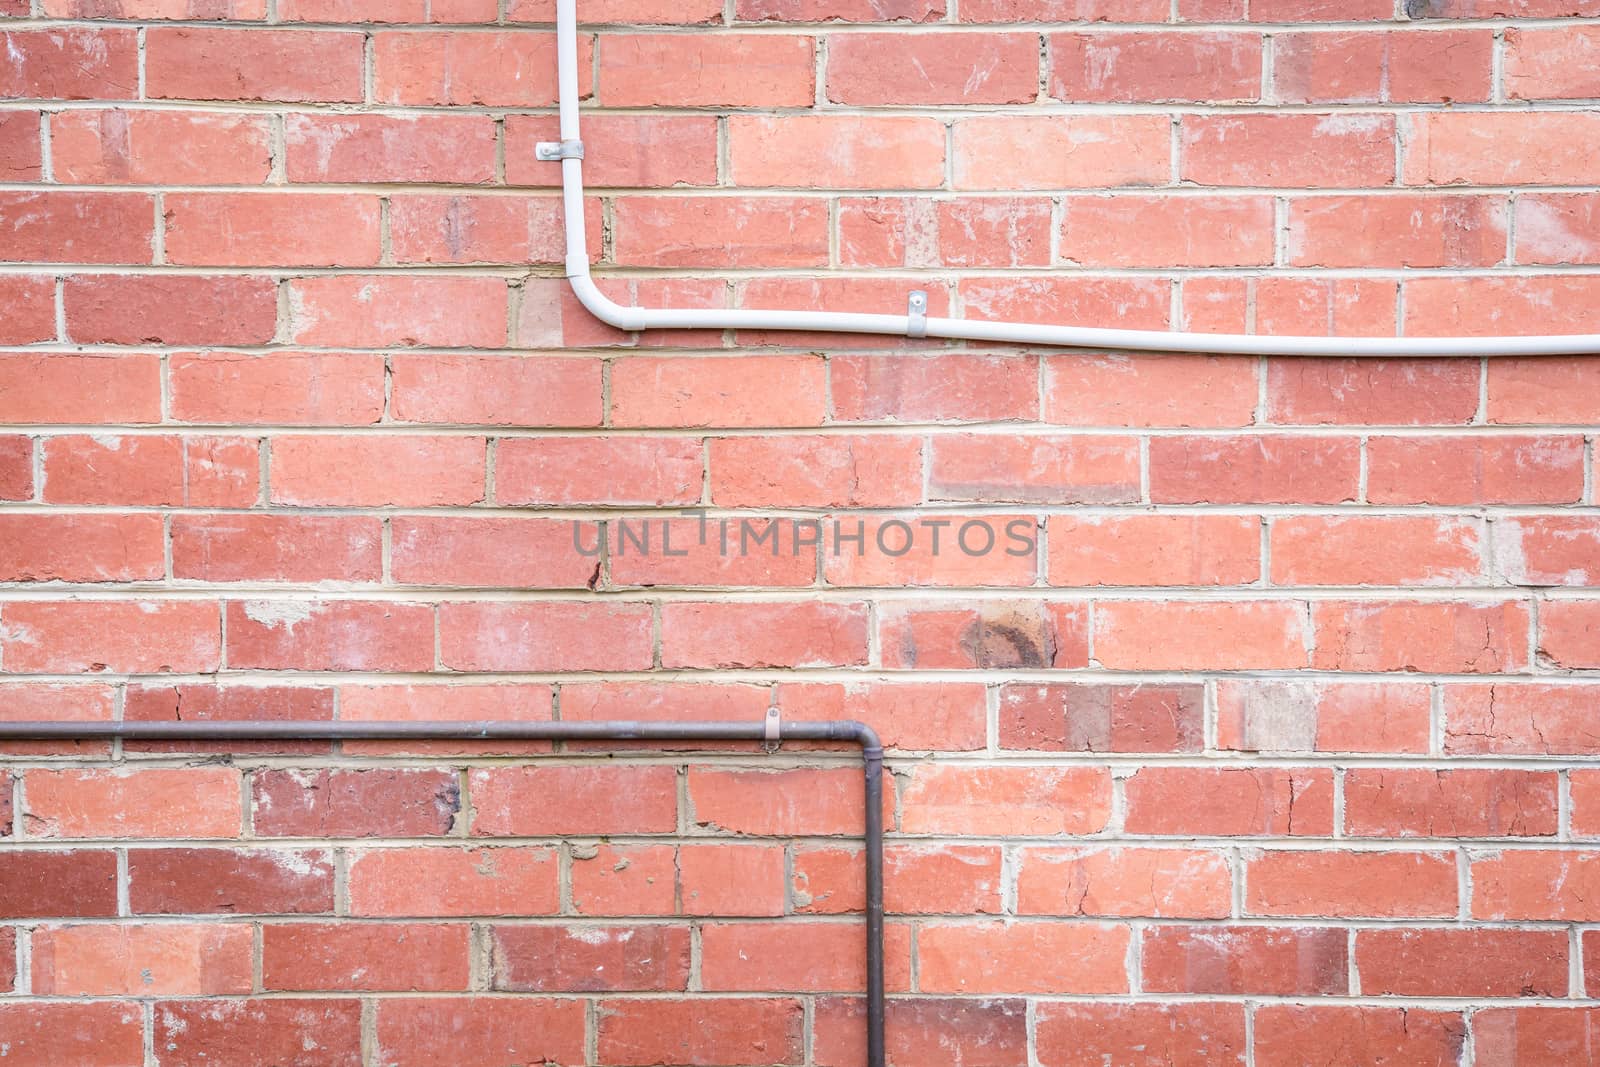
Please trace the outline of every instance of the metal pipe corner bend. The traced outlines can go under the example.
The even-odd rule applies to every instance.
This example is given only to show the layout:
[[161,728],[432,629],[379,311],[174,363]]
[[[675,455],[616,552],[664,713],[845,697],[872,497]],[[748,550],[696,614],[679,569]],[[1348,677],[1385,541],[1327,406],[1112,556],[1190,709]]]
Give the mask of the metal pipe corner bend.
[[867,1067],[885,1067],[884,907],[883,902],[883,747],[872,727],[855,719],[782,723],[775,708],[761,721],[715,721],[651,722],[628,720],[579,722],[457,721],[163,721],[141,722],[28,721],[0,722],[0,741],[201,741],[205,742],[394,740],[515,741],[754,741],[774,745],[786,740],[852,743],[860,746],[864,775],[864,809]]
[[1451,337],[1359,337],[1275,336],[1116,329],[1055,324],[966,320],[908,314],[873,314],[795,310],[650,308],[617,304],[598,289],[590,275],[583,208],[582,148],[578,103],[577,0],[556,0],[558,47],[558,90],[561,142],[541,146],[541,158],[561,161],[567,277],[578,300],[594,317],[626,332],[650,329],[733,329],[857,333],[1079,348],[1220,354],[1348,357],[1467,357],[1600,354],[1600,334]]

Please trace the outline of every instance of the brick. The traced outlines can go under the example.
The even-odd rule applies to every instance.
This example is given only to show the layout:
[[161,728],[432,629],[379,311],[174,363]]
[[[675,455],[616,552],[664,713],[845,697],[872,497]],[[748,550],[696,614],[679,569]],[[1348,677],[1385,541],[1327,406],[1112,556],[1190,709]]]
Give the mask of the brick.
[[7,673],[203,673],[217,670],[220,665],[220,617],[217,603],[193,600],[164,601],[9,601],[0,613],[7,631],[0,639]]
[[800,1057],[803,1040],[803,1010],[799,1001],[789,998],[722,998],[698,996],[683,999],[601,1000],[598,1006],[598,1049],[600,1062],[623,1065],[682,1063],[718,1067],[737,1064],[790,1062]]
[[1352,1062],[1402,1062],[1423,1067],[1446,1067],[1459,1061],[1466,1039],[1466,1024],[1460,1013],[1399,1008],[1331,1005],[1264,1005],[1254,1016],[1256,1062],[1263,1067],[1287,1067],[1335,1047]]
[[[1274,211],[1271,199],[1263,197],[1121,196],[1065,197],[1063,203],[1059,257],[1073,264],[1089,267],[1238,266],[1271,264],[1274,254]],[[1132,245],[1119,236],[1144,225],[1151,228],[1145,239]]]
[[1504,80],[1506,97],[1513,100],[1588,99],[1600,95],[1600,80],[1594,75],[1594,66],[1600,59],[1600,36],[1592,26],[1569,26],[1557,29],[1515,28],[1509,29],[1505,37]]
[[1488,267],[1501,263],[1506,257],[1507,208],[1504,202],[1487,196],[1339,196],[1296,198],[1290,202],[1286,250],[1290,265],[1332,267]]
[[822,423],[825,409],[825,370],[823,360],[809,355],[777,356],[759,355],[730,360],[716,360],[693,357],[645,357],[620,361],[613,369],[611,380],[612,420],[616,425],[658,427],[683,426],[813,426]]
[[[991,846],[968,846],[939,843],[890,846],[885,851],[885,906],[890,915],[997,914],[1001,911],[1001,859],[999,850]],[[812,914],[839,914],[866,910],[862,850],[824,847],[799,848],[795,854],[792,887],[797,912]]]
[[[491,33],[431,32],[384,32],[373,35],[374,96],[381,103],[414,106],[483,106],[544,107],[556,103],[556,35],[547,31],[502,30]],[[588,97],[592,92],[589,73],[592,68],[592,37],[579,35],[579,93]]]
[[[390,357],[392,416],[408,422],[532,426],[597,426],[602,418],[601,366],[598,360],[560,359],[430,353],[426,354],[396,354]],[[501,460],[521,448],[533,447],[530,440],[500,442]],[[546,438],[539,443],[555,447],[557,442]]]
[[550,848],[510,848],[476,849],[424,847],[368,850],[350,858],[347,878],[350,913],[357,916],[404,917],[553,914],[559,909],[558,856]]
[[152,98],[196,100],[251,100],[293,102],[360,102],[363,98],[363,35],[357,33],[287,30],[154,27],[146,30],[144,52],[146,94]]
[[982,276],[962,281],[959,286],[960,297],[969,318],[1027,321],[1040,318],[1063,319],[1088,323],[1117,322],[1122,328],[1164,330],[1168,327],[1172,298],[1172,283],[1165,278],[1128,276],[1110,277],[1084,277],[1040,276],[1000,279]]
[[887,3],[877,0],[736,0],[735,17],[737,21],[762,22],[910,22],[915,23],[937,21],[947,12],[944,0],[891,0]]
[[1024,436],[988,434],[937,435],[930,439],[929,496],[933,500],[1012,501],[1047,503],[1125,503],[1135,501],[1139,496],[1138,441],[1130,437],[1096,436]]
[[251,989],[252,930],[248,924],[163,924],[159,925],[106,925],[43,927],[34,931],[32,942],[32,991],[43,996],[208,995],[248,993]]
[[152,262],[154,225],[153,198],[143,193],[24,191],[0,193],[0,224],[7,226],[8,238],[2,257],[9,262],[42,262],[146,265]]
[[205,849],[201,848],[156,848],[130,850],[128,858],[129,908],[134,915],[158,915],[331,913],[334,907],[334,865],[331,851]]
[[885,668],[970,669],[1086,666],[1088,661],[1088,614],[1083,604],[1049,602],[1029,604],[1009,600],[948,602],[880,603],[877,608],[880,657]]
[[502,279],[490,277],[327,276],[293,279],[289,284],[292,341],[305,345],[327,345],[427,347],[504,347],[507,327],[507,289]]
[[[1532,264],[1600,264],[1600,196],[1590,193],[1533,195],[1518,198],[1516,206],[1517,235],[1514,262]],[[1539,360],[1519,360],[1512,363],[1539,365]]]
[[1355,499],[1358,491],[1360,458],[1357,438],[1278,435],[1241,435],[1237,436],[1190,436],[1153,438],[1149,444],[1149,486],[1151,499],[1158,503],[1339,503]]
[[1600,665],[1600,601],[1552,601],[1541,606],[1539,618],[1539,639],[1537,655],[1544,661],[1562,668],[1588,668]]
[[204,14],[194,11],[195,5],[186,0],[44,0],[41,11],[49,17],[83,19],[109,18],[166,20],[203,17],[233,21],[260,20],[266,17],[266,0],[222,0],[205,6]]
[[[954,184],[956,189],[1054,190],[1060,188],[1108,188],[1167,184],[1171,174],[1170,121],[1164,116],[1131,115],[1117,116],[1083,115],[1042,116],[995,115],[963,118],[954,123]],[[1006,160],[1006,166],[996,167],[995,160]]]
[[1268,850],[1247,861],[1245,911],[1250,915],[1361,918],[1446,918],[1455,916],[1459,908],[1456,859],[1454,853],[1428,852],[1321,852]]
[[[702,980],[708,991],[853,991],[866,984],[866,947],[854,924],[790,921],[776,927],[762,923],[708,924],[702,927]],[[910,926],[894,923],[885,930],[886,986],[894,992],[910,989]]]
[[984,747],[984,695],[980,685],[958,682],[924,683],[780,683],[776,698],[786,714],[805,721],[832,720],[859,715],[871,723],[888,749],[973,751]]
[[164,245],[168,262],[183,265],[310,266],[372,266],[380,260],[379,202],[376,197],[353,195],[189,193],[167,195],[163,202],[166,228]]
[[1592,901],[1600,876],[1600,866],[1593,863],[1594,853],[1521,849],[1512,851],[1471,854],[1472,914],[1474,919],[1592,921],[1600,910]]
[[1597,746],[1590,727],[1593,699],[1585,688],[1555,684],[1502,685],[1446,685],[1444,698],[1445,752],[1452,754],[1490,753],[1503,755],[1594,754]]
[[256,835],[267,837],[291,836],[320,838],[441,836],[453,832],[462,805],[455,773],[442,770],[400,769],[336,769],[302,770],[264,769],[252,775],[252,823]]
[[441,606],[439,621],[439,653],[442,664],[451,669],[504,671],[575,670],[639,670],[651,668],[651,610],[646,604],[560,603],[554,602],[522,603],[468,602]]
[[[936,188],[944,183],[946,127],[937,120],[917,117],[834,116],[826,115],[768,116],[734,116],[729,119],[729,151],[732,181],[746,187],[796,185],[795,174],[805,174],[804,185],[821,188]],[[808,202],[793,201],[784,209],[803,222],[813,209]],[[707,213],[705,222],[725,228],[728,224]],[[741,263],[753,264],[757,250],[750,250]],[[746,213],[735,217],[735,225],[749,225]],[[790,265],[822,265],[808,259],[792,261]],[[688,202],[703,210],[718,202]],[[802,242],[809,234],[808,230],[793,240]]]
[[670,833],[677,827],[674,768],[666,766],[564,766],[487,768],[468,772],[469,788],[475,813],[472,831],[476,836],[525,836]]
[[1225,855],[1199,850],[1085,847],[1069,849],[1024,848],[1020,854],[1021,868],[1017,878],[1017,912],[1028,915],[1157,917],[1162,918],[1227,918],[1231,913],[1231,875]]
[[1574,835],[1586,837],[1600,836],[1600,774],[1593,770],[1574,770],[1569,774],[1571,803],[1571,828]]
[[571,894],[573,911],[583,916],[671,915],[676,913],[677,850],[669,845],[602,844],[573,851],[571,873]]
[[[419,195],[390,198],[390,251],[397,264],[563,263],[565,249],[560,200],[546,196],[471,196]],[[597,202],[591,201],[588,219],[591,254],[598,255],[602,224]]]
[[[334,694],[332,689],[305,685],[272,686],[252,685],[221,685],[198,682],[131,686],[125,690],[123,718],[128,721],[234,721],[256,719],[283,721],[327,721],[334,718]],[[327,752],[326,745],[309,751]]]
[[0,916],[10,919],[112,917],[118,914],[117,857],[110,849],[47,851],[31,850],[10,850],[0,855]]
[[1306,279],[1289,276],[1256,279],[1256,332],[1264,334],[1302,334],[1333,336],[1393,336],[1396,332],[1399,285],[1395,280],[1354,278],[1338,279]]
[[1489,602],[1319,601],[1311,605],[1315,644],[1311,666],[1319,670],[1374,671],[1417,671],[1451,673],[1488,673],[1517,670],[1527,662],[1528,608],[1516,602]]
[[1114,994],[1128,991],[1127,959],[1130,934],[1125,926],[1084,923],[1053,922],[1011,923],[986,922],[958,924],[926,923],[918,934],[919,989],[933,993],[967,993]]
[[1145,766],[1124,781],[1127,806],[1124,826],[1128,833],[1173,836],[1217,835],[1222,836],[1328,835],[1333,831],[1333,778],[1325,770],[1310,768],[1233,768]]
[[1600,1013],[1591,1008],[1487,1008],[1474,1012],[1471,1021],[1474,1048],[1485,1061],[1527,1064],[1531,1067],[1555,1067],[1591,1056],[1600,1023]]
[[1287,601],[1235,602],[1127,602],[1105,602],[1097,606],[1095,620],[1095,656],[1103,666],[1118,669],[1157,670],[1233,670],[1302,668],[1307,665],[1308,625],[1303,605]]
[[27,776],[27,804],[25,815],[34,834],[44,837],[238,837],[241,830],[240,780],[237,771],[221,767],[178,769],[34,771]]
[[246,600],[229,602],[226,607],[227,657],[231,668],[280,670],[379,671],[426,671],[434,665],[433,612],[431,605],[389,602],[335,601]]
[[464,992],[468,987],[469,961],[469,928],[463,924],[341,923],[299,923],[265,924],[262,928],[261,984],[264,991],[387,991]]
[[7,1034],[8,1054],[15,1067],[50,1067],[67,1061],[83,1067],[138,1067],[144,1062],[143,1013],[138,1004],[110,1002],[79,1003],[14,1001],[0,1005],[0,1030]]
[[[345,685],[340,687],[341,717],[353,720],[442,720],[455,721],[508,720],[547,721],[551,718],[552,698],[550,685],[537,683],[453,682],[449,684],[403,684]],[[548,751],[548,742],[510,742],[507,750],[518,755],[528,751]],[[475,752],[485,752],[482,742],[464,742]],[[419,751],[414,745],[405,751]],[[385,742],[372,742],[376,745],[390,744]]]
[[[742,436],[713,439],[709,444],[710,499],[719,506],[819,507],[904,506],[920,503],[922,496],[923,451],[921,439],[910,436],[864,435],[842,436]],[[698,465],[695,488],[698,501]]]
[[1053,514],[1049,520],[1049,581],[1055,586],[1132,586],[1165,585],[1189,586],[1251,584],[1261,576],[1261,524],[1255,517],[1211,515],[1128,515],[1083,517]]
[[[483,498],[486,443],[483,437],[369,436],[336,436],[306,435],[278,437],[272,443],[271,468],[271,501],[283,504],[338,506],[427,506],[472,504]],[[352,471],[362,471],[362,480],[352,479]]]
[[1554,18],[1593,15],[1600,11],[1594,7],[1592,0],[1415,0],[1410,13],[1412,18],[1489,18],[1501,16],[1524,18],[1549,17]]
[[410,182],[480,184],[493,180],[495,173],[496,137],[493,119],[485,114],[435,114],[404,116],[368,114],[295,114],[284,117],[285,169],[290,182]]
[[1213,1064],[1230,1064],[1240,1067],[1245,1063],[1246,1040],[1244,1011],[1240,1005],[1209,1003],[1055,1003],[1041,1003],[1036,1010],[1036,1039],[1039,1062],[1046,1067],[1061,1067],[1098,1062],[1125,1064],[1131,1067],[1206,1067]]
[[829,585],[842,587],[889,586],[1030,586],[1037,571],[1038,519],[1011,513],[952,517],[862,518],[835,517],[825,528],[823,578]]
[[1024,750],[1110,752],[1198,752],[1203,746],[1203,690],[1195,685],[1138,684],[1129,686],[1078,683],[1039,685],[1008,681],[1000,686],[998,717],[999,741],[1002,748]]
[[1076,102],[1142,103],[1147,102],[1185,102],[1216,103],[1256,101],[1261,97],[1263,38],[1257,33],[1219,31],[1178,33],[1138,31],[1053,34],[1048,39],[1051,60],[1049,90],[1052,97]]
[[0,435],[0,500],[15,501],[25,501],[34,497],[34,443],[32,438],[24,435]]
[[1094,833],[1105,828],[1110,815],[1110,775],[1104,768],[1071,766],[1007,766],[975,767],[922,765],[902,789],[902,832],[960,835],[1050,835]]
[[842,266],[930,268],[944,266],[983,267],[1042,267],[1049,266],[1051,234],[1051,203],[1040,197],[988,197],[970,200],[950,200],[921,197],[865,197],[841,199],[839,207],[839,258]]
[[399,1067],[429,1067],[458,1060],[473,1062],[577,1062],[583,1058],[585,1008],[582,1001],[565,999],[493,998],[477,996],[469,998],[385,998],[377,1006],[375,1043],[380,1061]]
[[255,999],[230,1001],[162,1001],[153,1005],[154,1046],[161,1050],[162,1059],[178,1067],[224,1061],[244,1067],[265,1067],[314,1054],[325,1067],[359,1067],[361,1060],[361,1004],[354,1000]]
[[1480,277],[1465,279],[1447,293],[1436,278],[1406,279],[1406,330],[1409,335],[1455,335],[1468,336],[1531,333],[1535,328],[1550,332],[1582,332],[1595,328],[1596,320],[1589,302],[1600,290],[1600,285],[1591,276],[1558,276]]
[[1278,585],[1367,585],[1414,586],[1478,584],[1482,570],[1483,527],[1477,520],[1451,517],[1385,515],[1381,516],[1286,516],[1270,521],[1271,580]]
[[1398,929],[1362,929],[1355,937],[1355,962],[1361,976],[1362,992],[1366,996],[1539,997],[1563,997],[1568,991],[1567,935],[1561,930],[1439,927],[1417,927]]
[[1478,408],[1480,369],[1459,359],[1343,360],[1268,359],[1267,364],[1267,419],[1272,423],[1320,425],[1331,424],[1376,425],[1450,425],[1471,422]]
[[[644,115],[589,113],[583,119],[583,137],[586,147],[584,177],[587,188],[669,188],[675,186],[709,186],[717,184],[717,120],[713,116],[657,114]],[[506,181],[512,185],[557,186],[561,183],[560,167],[536,158],[537,142],[558,139],[558,126],[551,116],[507,115],[505,122]]]
[[1600,416],[1600,368],[1593,367],[1586,361],[1557,357],[1532,357],[1489,360],[1486,384],[1488,421],[1501,424],[1587,422]]
[[1356,836],[1410,837],[1451,837],[1548,836],[1557,833],[1557,784],[1554,772],[1462,769],[1448,770],[1356,768],[1345,773],[1345,831]]
[[678,895],[682,904],[676,910],[685,915],[708,916],[777,916],[785,913],[785,860],[782,847],[777,845],[736,845],[684,844],[677,849]]
[[69,275],[63,285],[67,335],[79,344],[257,345],[272,342],[277,330],[277,287],[271,279],[251,276],[161,275],[102,275]]
[[[678,3],[671,0],[601,0],[585,9],[586,21],[608,24],[675,24],[690,25],[721,21],[722,9],[714,0],[691,0],[687,3]],[[511,0],[507,21],[550,23],[554,21],[554,0]]]
[[181,110],[78,109],[52,114],[50,145],[52,172],[58,181],[80,184],[193,184],[236,185],[265,183],[272,169],[270,119],[264,115],[241,113],[227,114]]
[[1189,926],[1169,925],[1145,928],[1140,948],[1140,970],[1143,990],[1156,993],[1293,996],[1344,995],[1348,989],[1348,933],[1340,928],[1276,926]]
[[829,603],[724,604],[700,602],[674,602],[661,607],[662,666],[669,668],[793,668],[866,665],[868,658],[868,618],[865,604]]
[[242,439],[140,435],[134,436],[66,435],[45,439],[40,450],[44,473],[44,498],[52,503],[89,504],[224,506],[248,506],[256,501],[259,461],[255,442]]
[[[496,499],[503,504],[623,504],[684,505],[696,503],[701,499],[702,445],[694,438],[582,437],[507,438],[497,443],[495,483]],[[589,382],[583,382],[583,391],[587,394]]]
[[1077,22],[1117,21],[1138,22],[1166,22],[1170,13],[1170,5],[1163,6],[1158,0],[970,0],[960,8],[961,20],[971,22]]
[[[744,517],[664,519],[655,522],[615,520],[608,524],[610,584],[615,587],[638,586],[734,586],[797,587],[814,585],[817,571],[817,549],[807,541],[813,528],[798,520]],[[593,552],[600,542],[598,531],[579,531],[586,551]]]
[[[286,22],[423,23],[430,22],[427,0],[322,0],[284,0],[277,11],[279,19]],[[452,7],[441,4],[440,8],[455,13]],[[463,11],[471,11],[470,1]]]
[[829,40],[825,92],[831,102],[859,105],[1019,104],[1033,102],[1039,93],[1039,42],[1036,34],[991,32],[975,33],[939,33],[913,35],[870,33],[838,35]]
[[834,418],[845,421],[965,421],[980,422],[1037,418],[1038,409],[1038,357],[959,353],[933,355],[875,356],[832,356],[828,362]]
[[1582,445],[1577,437],[1533,436],[1496,436],[1492,437],[1370,438],[1368,444],[1368,499],[1375,503],[1503,504],[1516,503],[1539,504],[1576,503],[1582,498],[1584,479]]
[[89,99],[118,100],[136,99],[139,94],[139,50],[137,30],[130,28],[92,28],[75,26],[36,30],[12,30],[5,33],[9,61],[0,77],[0,99],[38,98],[56,100]]
[[210,351],[174,354],[168,358],[172,417],[182,422],[349,426],[375,423],[383,416],[384,364],[382,356],[369,354],[278,351],[260,355]]
[[598,563],[579,554],[569,521],[533,518],[464,517],[398,517],[390,521],[390,567],[392,580],[404,584],[432,586],[584,589],[597,573]]
[[0,117],[0,171],[10,181],[38,181],[42,174],[42,153],[40,116],[37,112],[13,111]]
[[1195,355],[1172,355],[1153,360],[1131,355],[1052,354],[1044,360],[1044,419],[1061,425],[1132,427],[1163,426],[1230,427],[1247,425],[1252,421],[1257,401],[1256,361],[1248,358]]
[[606,34],[599,45],[599,100],[605,107],[710,106],[761,107],[810,106],[814,97],[814,38],[799,34],[731,34],[682,35]]
[[1203,185],[1292,187],[1374,187],[1394,184],[1396,128],[1392,115],[1263,113],[1248,115],[1199,115],[1182,118],[1180,136],[1180,174],[1183,180]]
[[[891,999],[886,1006],[885,1035],[886,1053],[894,1063],[958,1062],[969,1067],[1017,1067],[1028,1062],[1027,1002],[1017,998],[947,998],[921,997],[914,999]],[[814,1061],[822,1067],[844,1067],[865,1061],[865,1002],[859,998],[820,998],[817,1002],[814,1036]]]
[[654,267],[825,267],[828,257],[828,207],[825,201],[790,197],[682,197],[675,196],[623,197],[614,200],[614,261],[620,265]]
[[1482,102],[1491,99],[1494,42],[1492,31],[1474,29],[1421,32],[1404,31],[1325,33],[1287,33],[1274,36],[1275,97],[1283,103],[1343,104],[1366,103],[1425,103]]
[[[777,836],[858,835],[865,819],[860,770],[856,768],[761,771],[724,770],[706,767],[691,767],[688,776],[688,796],[693,825],[749,836]],[[885,796],[885,811],[893,811],[893,797]],[[798,796],[807,798],[804,804],[795,803]]]
[[0,516],[0,576],[6,581],[38,582],[49,581],[84,582],[159,580],[165,575],[162,523],[160,515],[98,513],[92,514]]
[[[42,275],[9,275],[0,277],[0,299],[5,301],[9,311],[6,321],[0,323],[0,344],[29,344],[34,342],[55,340],[57,335],[54,310],[55,284],[53,279]],[[0,160],[0,169],[5,166]]]
[[1580,147],[1583,138],[1592,138],[1600,127],[1600,116],[1576,112],[1543,112],[1520,115],[1485,113],[1430,113],[1411,116],[1403,181],[1410,185],[1482,184],[1487,185],[1554,184],[1582,184],[1585,180],[1586,154]]

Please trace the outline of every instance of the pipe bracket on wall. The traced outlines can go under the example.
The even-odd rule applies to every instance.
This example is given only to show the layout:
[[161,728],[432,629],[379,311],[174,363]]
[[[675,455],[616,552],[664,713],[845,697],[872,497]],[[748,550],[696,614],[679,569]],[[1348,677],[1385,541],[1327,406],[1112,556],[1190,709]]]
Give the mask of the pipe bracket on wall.
[[567,159],[584,159],[584,145],[581,140],[573,139],[554,142],[537,142],[536,147],[536,158],[541,161],[559,161]]
[[912,290],[908,297],[908,323],[906,336],[910,338],[922,338],[927,336],[927,323],[928,295],[925,290]]

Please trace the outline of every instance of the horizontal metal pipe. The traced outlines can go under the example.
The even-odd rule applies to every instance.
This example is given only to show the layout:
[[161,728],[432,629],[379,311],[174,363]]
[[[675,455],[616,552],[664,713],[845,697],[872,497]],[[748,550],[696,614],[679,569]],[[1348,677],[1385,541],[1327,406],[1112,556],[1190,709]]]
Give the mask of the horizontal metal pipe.
[[[28,721],[0,722],[0,742],[108,740],[213,742],[335,740],[580,741],[772,741],[773,725],[771,718],[761,721],[714,721],[652,722],[624,720],[582,722],[532,721],[300,721],[268,720],[232,721]],[[784,722],[776,728],[779,742],[791,740],[853,743],[861,747],[865,780],[865,841],[868,1067],[884,1067],[884,982],[882,773],[883,753],[880,739],[869,725],[852,719],[805,722]]]

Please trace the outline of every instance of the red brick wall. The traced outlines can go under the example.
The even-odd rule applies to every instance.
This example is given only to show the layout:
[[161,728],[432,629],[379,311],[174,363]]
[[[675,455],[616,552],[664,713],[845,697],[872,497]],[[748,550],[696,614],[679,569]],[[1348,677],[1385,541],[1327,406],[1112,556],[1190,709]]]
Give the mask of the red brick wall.
[[[565,290],[555,168],[533,153],[556,129],[550,0],[30,0],[0,0],[0,421],[0,717],[68,719],[725,718],[865,718],[890,742],[889,1045],[895,1067],[1600,1063],[1600,615],[1596,459],[1600,360],[1379,361],[1138,356],[774,334],[622,335],[591,320]],[[937,313],[1167,329],[1404,334],[1600,330],[1600,2],[1567,0],[580,0],[592,250],[604,288],[624,301],[896,311],[921,287]],[[860,775],[848,751],[629,753],[507,745],[69,746],[8,746],[0,782],[0,1041],[9,1066],[860,1065]],[[698,542],[694,505],[784,538],[741,557]],[[573,547],[601,519],[612,541],[605,560]],[[652,552],[616,538],[651,519]],[[833,521],[868,545],[834,554]],[[823,548],[793,540],[824,520]]]

